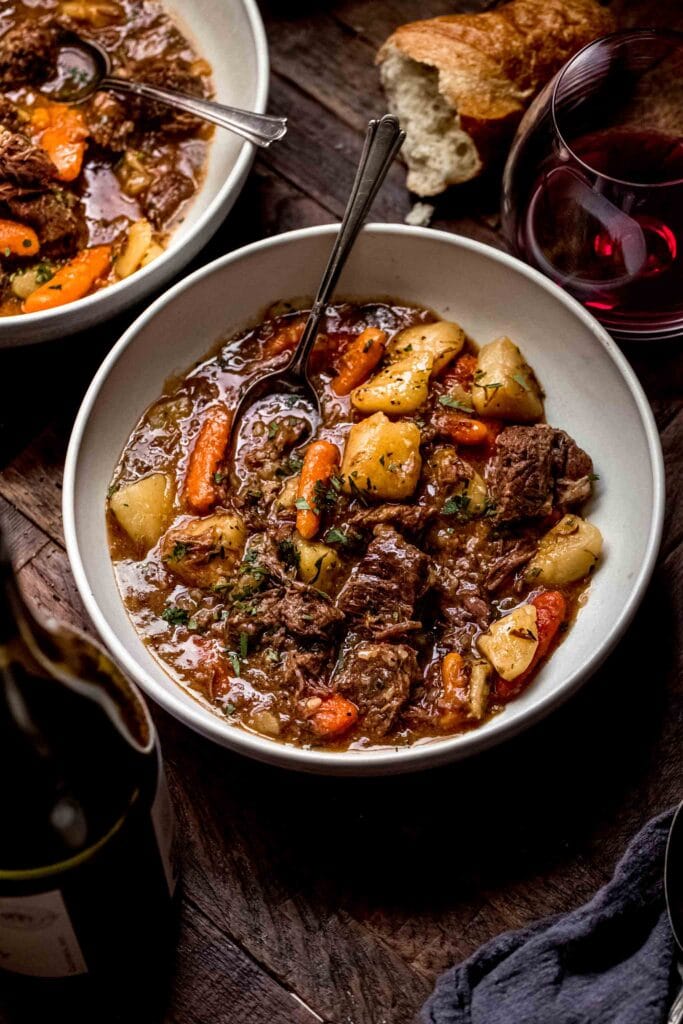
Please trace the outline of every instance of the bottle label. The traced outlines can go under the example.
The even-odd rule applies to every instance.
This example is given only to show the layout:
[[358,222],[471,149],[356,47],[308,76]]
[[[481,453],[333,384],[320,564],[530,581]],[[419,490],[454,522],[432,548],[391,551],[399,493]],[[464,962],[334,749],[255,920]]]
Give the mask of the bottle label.
[[52,890],[33,895],[7,898],[0,897],[0,968],[18,974],[54,978],[65,977],[87,973],[87,967],[60,890]]

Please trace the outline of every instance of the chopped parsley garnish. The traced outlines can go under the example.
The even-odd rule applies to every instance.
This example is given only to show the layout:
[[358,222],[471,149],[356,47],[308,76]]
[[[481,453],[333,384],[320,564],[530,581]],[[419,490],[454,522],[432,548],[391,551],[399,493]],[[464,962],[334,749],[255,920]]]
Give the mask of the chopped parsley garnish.
[[213,479],[216,484],[220,484],[226,475],[220,471],[215,471]]
[[170,555],[167,559],[169,561],[178,561],[183,559],[186,555],[188,551],[188,545],[182,542],[177,542],[174,546]]
[[226,702],[223,706],[223,713],[227,716],[231,716],[236,712],[236,707],[234,703],[230,702]]
[[25,248],[31,248],[32,244],[31,240],[29,238],[25,238],[22,242],[22,246]]
[[305,498],[302,497],[297,499],[295,503],[295,507],[299,510],[311,510],[311,506]]
[[589,474],[589,481],[592,482],[596,481],[600,479],[599,475],[594,473],[590,473],[592,474]]
[[249,638],[247,632],[240,632],[239,639],[239,655],[242,661],[247,660]]
[[278,550],[280,557],[284,564],[295,569],[298,568],[300,558],[299,553],[295,545],[291,539],[285,538],[278,543]]
[[113,484],[108,487],[107,493],[107,498],[110,499],[113,495],[119,488],[119,484]]
[[448,516],[453,515],[459,518],[467,518],[469,514],[470,498],[465,494],[458,494],[447,500],[442,507],[442,514]]
[[337,528],[331,528],[326,534],[324,538],[325,542],[329,544],[336,543],[345,544],[349,544],[349,539],[343,531]]
[[276,421],[270,421],[268,428],[268,439],[271,440],[276,437],[280,430],[280,424]]
[[326,556],[325,553],[318,558],[314,564],[315,570],[316,570],[314,576],[309,580],[310,584],[314,584],[319,578],[323,562]]
[[236,676],[240,676],[241,667],[240,662],[239,655],[234,651],[226,651],[231,664],[233,671]]
[[530,392],[531,388],[526,378],[520,373],[513,375],[512,379],[522,387],[524,391]]
[[5,247],[4,252],[5,257],[7,257],[9,258],[11,254],[11,251],[9,247]]
[[36,282],[38,285],[43,284],[50,280],[54,275],[54,271],[49,264],[42,262],[37,266],[36,277]]
[[269,647],[265,649],[264,654],[267,660],[272,663],[278,663],[280,660],[280,656],[279,652],[274,649]]
[[162,618],[171,625],[174,626],[188,625],[190,617],[187,611],[172,605],[167,605],[162,614]]
[[440,404],[449,408],[453,408],[465,412],[473,412],[473,406],[471,402],[467,403],[457,399],[449,395],[443,395],[438,400]]

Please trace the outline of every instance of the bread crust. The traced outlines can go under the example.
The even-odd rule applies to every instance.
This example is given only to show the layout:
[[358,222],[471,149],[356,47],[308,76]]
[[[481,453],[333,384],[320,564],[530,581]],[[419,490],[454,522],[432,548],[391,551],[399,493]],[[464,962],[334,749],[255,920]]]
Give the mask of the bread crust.
[[460,118],[460,126],[472,137],[484,166],[495,158],[511,135],[530,101],[563,64],[586,43],[613,30],[615,26],[613,15],[594,0],[512,0],[495,10],[474,14],[447,15],[403,25],[388,38],[378,53],[377,62],[381,64],[393,48],[412,60],[438,70],[438,89]]

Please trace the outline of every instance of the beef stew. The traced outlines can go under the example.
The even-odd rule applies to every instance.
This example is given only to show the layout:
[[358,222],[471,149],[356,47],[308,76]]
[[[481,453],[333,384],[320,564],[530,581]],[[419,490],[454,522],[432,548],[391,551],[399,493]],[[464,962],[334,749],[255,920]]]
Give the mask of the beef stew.
[[78,84],[88,72],[75,61],[71,64],[59,45],[69,31],[99,43],[111,54],[113,72],[203,96],[211,95],[211,69],[155,0],[14,0],[0,10],[0,316],[36,312],[60,306],[129,276],[162,254],[171,231],[202,182],[212,128],[188,115],[132,96],[123,98],[101,91],[79,105],[55,101],[48,87],[51,82]]
[[226,462],[231,413],[243,388],[253,377],[286,361],[304,326],[305,314],[279,303],[259,325],[231,338],[168,389],[140,420],[122,454],[106,501],[111,551],[120,592],[137,631],[178,682],[235,725],[297,746],[348,749],[403,745],[475,729],[527,688],[582,606],[603,543],[598,529],[579,515],[596,479],[590,457],[562,430],[543,422],[543,393],[532,369],[513,340],[500,337],[478,350],[457,324],[438,320],[429,310],[385,302],[329,306],[311,356],[311,374],[321,399],[322,425],[311,439],[294,398],[279,396],[250,409],[240,430],[234,465]]

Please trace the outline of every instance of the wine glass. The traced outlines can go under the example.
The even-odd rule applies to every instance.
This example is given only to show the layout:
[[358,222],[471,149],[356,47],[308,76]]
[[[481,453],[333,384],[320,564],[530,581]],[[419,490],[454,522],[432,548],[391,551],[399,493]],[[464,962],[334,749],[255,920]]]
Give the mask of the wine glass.
[[515,253],[576,296],[617,339],[664,339],[683,334],[683,34],[672,31],[648,29],[621,31],[592,42],[575,55],[537,97],[522,120],[508,158],[503,177],[502,222],[507,241]]

